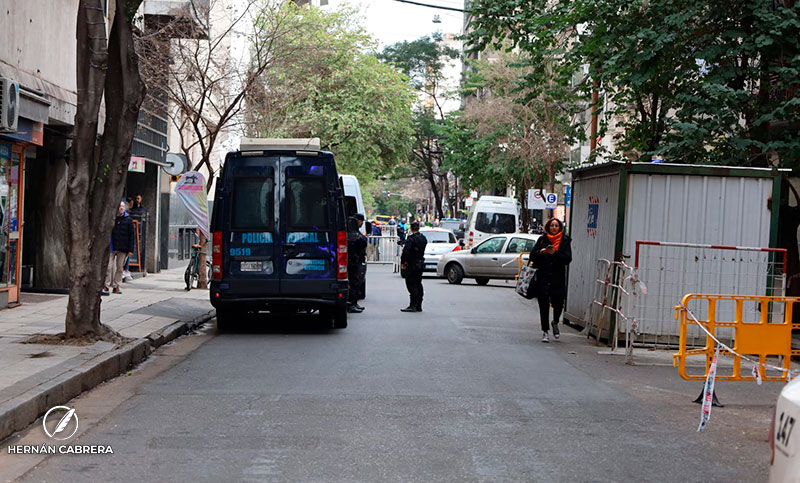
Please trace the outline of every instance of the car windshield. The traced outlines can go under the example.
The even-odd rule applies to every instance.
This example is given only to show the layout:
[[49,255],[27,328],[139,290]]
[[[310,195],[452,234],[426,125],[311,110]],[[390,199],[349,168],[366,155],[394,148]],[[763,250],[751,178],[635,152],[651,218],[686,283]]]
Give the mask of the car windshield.
[[475,225],[475,229],[481,232],[494,234],[499,233],[512,233],[516,232],[515,217],[513,214],[498,213],[478,212]]
[[454,235],[448,232],[440,231],[425,231],[421,232],[425,237],[429,243],[456,243]]

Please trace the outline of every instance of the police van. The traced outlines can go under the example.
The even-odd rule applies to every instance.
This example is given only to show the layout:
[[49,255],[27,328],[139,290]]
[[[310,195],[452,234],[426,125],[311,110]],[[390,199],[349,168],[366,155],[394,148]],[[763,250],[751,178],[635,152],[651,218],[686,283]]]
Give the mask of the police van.
[[347,327],[346,301],[348,297],[347,248],[347,228],[343,189],[332,152],[319,151],[319,139],[253,139],[243,138],[239,151],[228,153],[217,184],[211,222],[212,240],[212,278],[210,288],[210,302],[216,308],[218,328],[223,331],[244,314],[261,311],[280,312],[303,310],[319,310],[320,314],[329,318],[335,328]]

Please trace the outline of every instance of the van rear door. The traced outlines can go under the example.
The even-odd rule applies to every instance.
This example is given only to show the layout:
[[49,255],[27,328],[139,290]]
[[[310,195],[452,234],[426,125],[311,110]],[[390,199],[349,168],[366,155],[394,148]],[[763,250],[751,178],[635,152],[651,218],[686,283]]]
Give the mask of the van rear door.
[[223,232],[223,256],[227,262],[223,264],[231,293],[246,296],[255,296],[279,292],[279,263],[276,257],[276,243],[275,236],[276,224],[275,207],[277,203],[276,182],[276,167],[279,162],[279,157],[238,157],[232,158],[225,181],[228,194],[229,224],[227,232]]
[[342,194],[332,157],[320,154],[316,156],[281,157],[281,188],[284,193],[280,207],[280,233],[284,234],[279,247],[281,282],[281,293],[289,297],[334,298],[337,292],[337,217],[336,204]]

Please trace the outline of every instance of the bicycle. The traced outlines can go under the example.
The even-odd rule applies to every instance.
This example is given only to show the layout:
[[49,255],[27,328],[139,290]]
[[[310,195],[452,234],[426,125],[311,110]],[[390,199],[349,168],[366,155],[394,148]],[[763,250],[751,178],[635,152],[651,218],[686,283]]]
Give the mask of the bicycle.
[[[185,290],[189,291],[193,286],[196,287],[199,279],[199,256],[202,246],[198,244],[192,244],[192,254],[188,265],[184,274],[184,280],[186,284]],[[211,272],[211,262],[206,259],[206,265],[207,281],[210,280]]]

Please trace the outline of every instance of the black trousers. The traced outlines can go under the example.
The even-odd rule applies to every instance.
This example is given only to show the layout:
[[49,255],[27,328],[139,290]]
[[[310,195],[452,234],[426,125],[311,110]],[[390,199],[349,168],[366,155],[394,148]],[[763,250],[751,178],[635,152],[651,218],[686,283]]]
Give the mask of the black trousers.
[[422,304],[424,292],[422,282],[422,272],[413,272],[408,274],[405,279],[407,289],[408,289],[410,297],[410,306],[420,308]]
[[550,320],[549,316],[550,310],[550,306],[552,303],[553,311],[553,321],[558,324],[564,305],[564,297],[551,297],[547,295],[540,295],[537,299],[539,306],[542,331],[550,331]]

